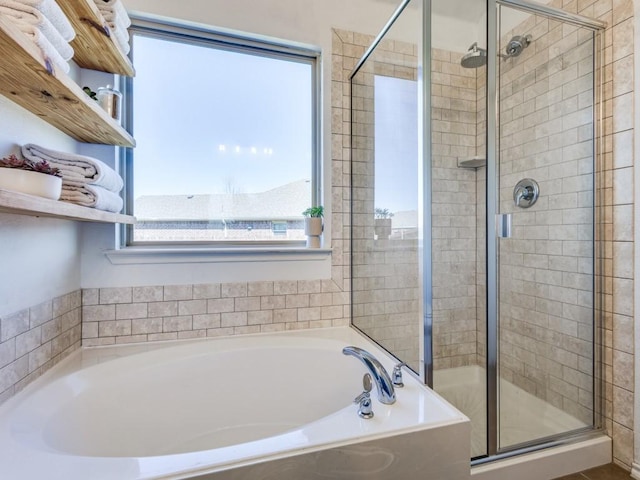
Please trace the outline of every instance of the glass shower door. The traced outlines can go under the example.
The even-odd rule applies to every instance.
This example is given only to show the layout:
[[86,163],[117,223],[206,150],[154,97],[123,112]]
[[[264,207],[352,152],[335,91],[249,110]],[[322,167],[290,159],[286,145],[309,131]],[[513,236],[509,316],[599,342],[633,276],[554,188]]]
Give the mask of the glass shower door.
[[497,196],[498,251],[497,335],[498,347],[498,449],[508,449],[591,426],[594,422],[594,176],[595,140],[594,109],[595,33],[592,29],[503,5],[498,7],[498,40],[497,79],[499,112],[496,174]]
[[403,10],[359,64],[351,78],[351,214],[352,324],[370,337],[421,376],[424,369],[422,326],[424,300],[420,257],[422,246],[419,229],[421,208],[419,194],[420,137],[419,133],[422,20],[422,2],[403,2]]
[[486,93],[487,65],[486,0],[465,0],[461,2],[446,0],[431,0],[430,50],[431,62],[429,155],[431,179],[429,187],[431,218],[431,276],[433,389],[471,419],[471,458],[487,456],[487,424],[486,264]]

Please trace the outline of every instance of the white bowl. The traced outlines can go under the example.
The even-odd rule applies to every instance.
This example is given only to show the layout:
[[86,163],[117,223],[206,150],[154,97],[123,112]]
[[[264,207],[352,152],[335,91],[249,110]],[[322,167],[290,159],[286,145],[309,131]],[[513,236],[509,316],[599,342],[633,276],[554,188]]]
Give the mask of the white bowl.
[[12,168],[0,168],[0,189],[8,190],[42,197],[54,200],[59,200],[62,186],[62,178],[51,175],[32,171],[23,170]]

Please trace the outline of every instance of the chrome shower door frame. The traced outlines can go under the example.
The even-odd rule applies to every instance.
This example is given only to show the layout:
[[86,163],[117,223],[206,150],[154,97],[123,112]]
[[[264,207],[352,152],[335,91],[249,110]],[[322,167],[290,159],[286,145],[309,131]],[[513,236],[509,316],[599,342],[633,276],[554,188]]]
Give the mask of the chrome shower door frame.
[[498,370],[499,338],[498,334],[499,306],[499,255],[498,242],[499,188],[498,181],[499,141],[499,73],[498,69],[499,19],[499,6],[504,6],[539,15],[558,21],[589,29],[594,32],[594,83],[593,180],[594,203],[593,220],[594,231],[593,314],[594,337],[593,341],[594,365],[594,427],[599,428],[602,421],[601,386],[601,314],[601,249],[600,214],[598,210],[602,167],[601,141],[602,135],[602,69],[601,58],[603,34],[605,23],[548,6],[520,0],[487,0],[487,136],[486,140],[487,152],[487,227],[487,408],[487,456],[476,460],[471,464],[479,464],[539,449],[570,442],[589,435],[592,429],[587,429],[583,432],[568,432],[547,439],[543,442],[536,440],[511,448],[499,449],[499,374]]

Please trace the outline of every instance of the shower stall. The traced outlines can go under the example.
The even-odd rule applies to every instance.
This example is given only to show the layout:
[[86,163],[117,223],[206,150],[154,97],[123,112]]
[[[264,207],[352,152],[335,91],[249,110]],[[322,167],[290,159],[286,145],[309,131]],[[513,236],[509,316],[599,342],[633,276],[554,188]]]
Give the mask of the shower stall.
[[603,23],[552,6],[520,0],[404,0],[351,74],[351,220],[352,324],[385,348],[472,420],[472,459],[477,463],[579,438],[598,430],[601,421],[600,314],[601,173],[599,148],[601,121],[601,58]]

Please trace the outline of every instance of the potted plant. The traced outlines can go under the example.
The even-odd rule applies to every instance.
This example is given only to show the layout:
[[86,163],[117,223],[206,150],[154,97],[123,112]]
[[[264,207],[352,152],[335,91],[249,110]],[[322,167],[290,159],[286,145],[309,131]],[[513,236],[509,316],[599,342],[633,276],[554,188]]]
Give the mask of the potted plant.
[[311,207],[307,209],[302,213],[305,218],[305,233],[307,236],[307,248],[320,248],[321,244],[320,240],[323,230],[323,225],[322,220],[324,211],[323,206],[317,206],[315,207]]
[[14,155],[10,155],[9,157],[0,159],[0,189],[9,190],[56,200],[60,197],[62,185],[62,175],[59,169],[51,166],[45,161],[36,162],[26,159],[19,158]]
[[374,213],[374,233],[377,239],[387,239],[390,237],[392,230],[392,217],[395,215],[387,209],[375,208]]

